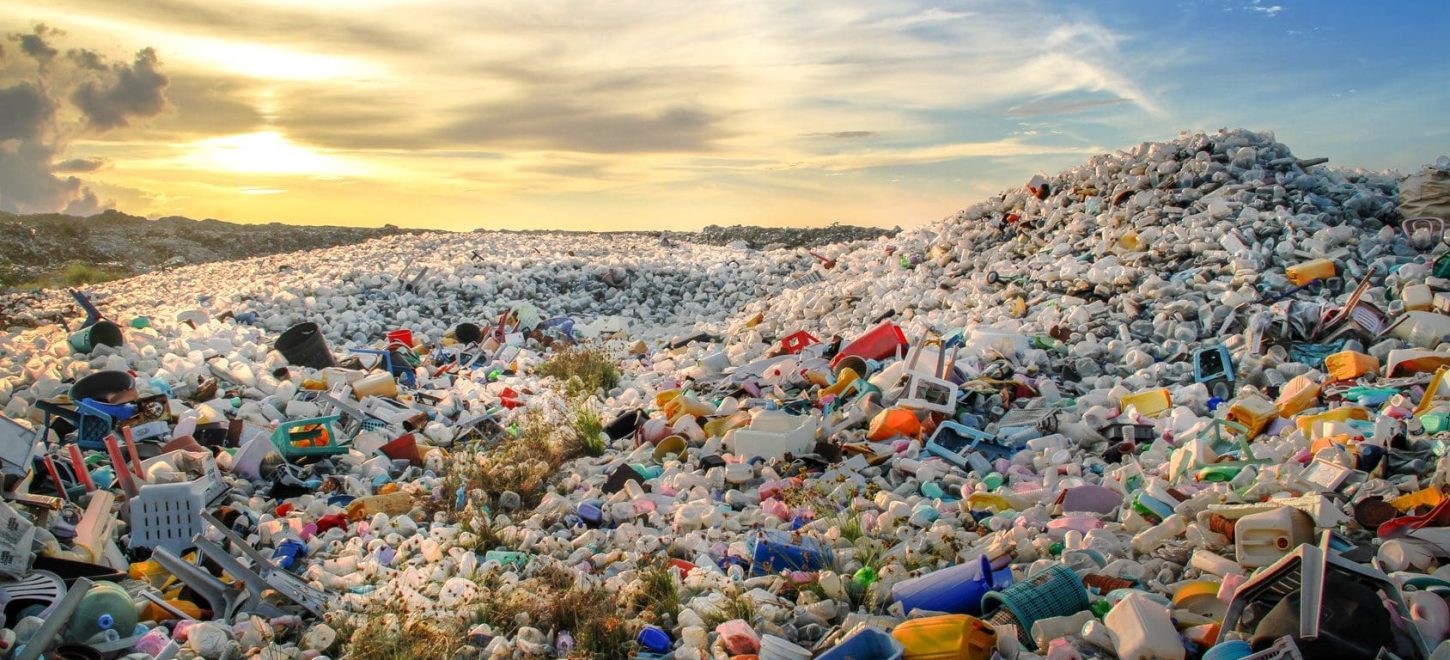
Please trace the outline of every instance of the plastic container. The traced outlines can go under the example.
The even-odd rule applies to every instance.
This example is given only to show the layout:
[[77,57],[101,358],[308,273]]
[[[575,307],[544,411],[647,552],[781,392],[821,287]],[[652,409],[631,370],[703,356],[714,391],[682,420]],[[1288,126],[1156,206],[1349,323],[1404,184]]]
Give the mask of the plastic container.
[[887,319],[848,344],[842,347],[830,363],[833,368],[844,359],[854,356],[867,360],[880,360],[895,355],[899,348],[904,352],[907,347],[907,339],[902,329]]
[[1275,404],[1262,396],[1250,395],[1235,400],[1229,407],[1226,417],[1228,421],[1240,424],[1247,428],[1249,438],[1257,437],[1268,424],[1279,415],[1279,409]]
[[811,660],[812,656],[810,651],[790,642],[783,638],[772,635],[764,635],[761,640],[761,649],[759,653],[759,660]]
[[312,322],[305,322],[293,326],[281,334],[274,343],[274,348],[286,358],[289,364],[317,369],[322,369],[336,366],[336,360],[329,348],[319,326]]
[[882,411],[875,416],[870,423],[867,437],[871,440],[878,441],[888,440],[900,436],[915,438],[920,437],[922,430],[921,423],[915,411],[899,408],[889,408]]
[[665,653],[670,649],[672,642],[668,633],[659,627],[651,625],[647,625],[640,630],[636,641],[645,649],[654,653]]
[[1272,564],[1301,545],[1312,541],[1315,529],[1314,521],[1309,515],[1292,507],[1285,506],[1269,511],[1249,515],[1237,520],[1234,527],[1234,540],[1236,559],[1240,565],[1250,568],[1256,568]]
[[1306,374],[1295,377],[1287,382],[1281,389],[1280,394],[1276,402],[1279,416],[1288,418],[1298,414],[1309,407],[1318,396],[1320,392],[1320,385]]
[[748,428],[737,429],[730,433],[728,446],[734,455],[747,458],[757,456],[772,460],[782,459],[787,452],[798,456],[814,449],[819,422],[816,417],[807,415],[794,415],[781,410],[761,410],[755,414]]
[[466,345],[477,343],[483,339],[483,333],[481,327],[472,323],[465,322],[456,325],[453,332],[454,338],[458,343]]
[[392,398],[398,395],[397,383],[393,376],[385,371],[378,371],[367,375],[353,383],[353,395],[356,399],[360,400],[368,396],[376,396],[388,398]]
[[817,540],[810,537],[796,535],[780,530],[765,530],[750,534],[749,541],[752,559],[751,568],[751,575],[756,576],[778,573],[782,571],[814,571],[829,567],[833,563],[830,551]]
[[987,660],[992,657],[997,641],[996,631],[990,624],[971,616],[962,614],[951,614],[939,616],[908,620],[897,626],[891,635],[902,647],[904,660]]
[[1367,374],[1372,375],[1378,371],[1379,363],[1377,359],[1369,355],[1353,351],[1344,351],[1330,355],[1325,358],[1325,367],[1332,379],[1338,381],[1355,379]]
[[982,596],[993,589],[1005,587],[1013,582],[1010,566],[994,572],[987,557],[983,554],[976,562],[967,562],[896,583],[892,588],[892,599],[901,604],[904,613],[908,614],[917,609],[944,613],[976,615],[980,613]]
[[864,628],[817,657],[817,660],[901,660],[904,656],[904,647],[893,636],[875,628]]
[[86,399],[91,399],[102,402],[110,402],[114,399],[134,399],[136,386],[134,377],[126,371],[108,370],[95,372],[80,379],[72,385],[69,391],[69,397],[76,402]]
[[1296,286],[1302,286],[1314,281],[1332,278],[1337,274],[1337,269],[1333,261],[1326,259],[1316,259],[1287,267],[1285,275],[1289,281]]
[[1182,660],[1187,654],[1171,618],[1168,609],[1140,591],[1131,591],[1116,604],[1104,618],[1104,625],[1114,633],[1117,642],[1115,651],[1120,660]]
[[1131,406],[1144,416],[1152,417],[1162,413],[1172,407],[1172,400],[1169,390],[1165,388],[1158,389],[1135,393],[1120,398],[1120,408],[1125,410]]
[[1404,287],[1401,293],[1401,298],[1407,311],[1429,311],[1433,305],[1433,292],[1427,284],[1414,284]]
[[719,624],[716,628],[726,652],[732,655],[752,655],[758,653],[761,648],[760,640],[752,628],[743,620],[735,619]]
[[337,433],[333,425],[339,419],[338,415],[287,422],[281,425],[273,432],[270,438],[273,445],[285,458],[291,458],[317,456],[327,456],[347,453],[349,447],[339,443]]
[[69,641],[83,641],[105,631],[114,631],[121,637],[130,637],[138,619],[136,606],[127,591],[119,585],[112,582],[98,581],[86,592],[69,621],[65,637]]
[[1391,334],[1421,348],[1434,348],[1444,341],[1450,333],[1450,316],[1427,311],[1409,311],[1402,316],[1400,321],[1395,323],[1391,330]]

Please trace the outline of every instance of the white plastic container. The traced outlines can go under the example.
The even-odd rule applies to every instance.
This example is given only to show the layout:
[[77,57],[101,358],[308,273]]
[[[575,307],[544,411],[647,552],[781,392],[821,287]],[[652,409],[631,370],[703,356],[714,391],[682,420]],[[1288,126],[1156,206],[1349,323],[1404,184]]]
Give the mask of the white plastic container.
[[1248,515],[1238,520],[1235,525],[1235,541],[1236,559],[1240,565],[1250,568],[1257,568],[1271,564],[1301,545],[1313,540],[1314,520],[1307,514],[1294,508],[1285,506],[1270,511]]
[[771,460],[782,459],[787,452],[798,456],[814,449],[819,422],[815,417],[807,415],[795,415],[779,410],[762,410],[755,414],[749,427],[732,431],[726,442],[727,447],[735,456],[747,457],[758,456]]
[[1426,311],[1410,311],[1405,314],[1402,321],[1396,324],[1391,331],[1393,335],[1414,345],[1424,348],[1434,348],[1444,341],[1446,337],[1450,335],[1450,316]]
[[1184,660],[1185,649],[1171,618],[1168,609],[1141,592],[1132,592],[1123,598],[1104,618],[1104,623],[1117,639],[1116,650],[1120,660]]

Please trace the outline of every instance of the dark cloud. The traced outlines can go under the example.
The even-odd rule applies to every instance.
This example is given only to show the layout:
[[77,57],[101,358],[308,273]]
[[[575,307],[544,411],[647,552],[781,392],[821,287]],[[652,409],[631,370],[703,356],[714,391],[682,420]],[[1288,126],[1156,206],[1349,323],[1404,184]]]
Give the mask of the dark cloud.
[[106,71],[108,68],[104,58],[97,52],[86,49],[71,49],[67,51],[66,56],[80,68],[93,71]]
[[72,103],[83,112],[90,127],[101,131],[127,126],[129,117],[142,118],[156,115],[166,108],[165,89],[169,82],[167,76],[158,70],[159,62],[154,48],[147,48],[138,52],[132,66],[117,65],[113,68],[115,78],[107,82],[87,81],[78,86],[71,96]]
[[[62,212],[75,215],[93,215],[105,206],[91,189],[72,173],[96,171],[106,164],[103,159],[87,158],[62,159],[70,140],[78,135],[127,125],[130,119],[153,116],[165,109],[167,77],[161,73],[155,51],[147,49],[140,51],[132,65],[108,65],[98,53],[83,49],[71,49],[63,59],[56,59],[60,51],[50,42],[65,33],[40,24],[29,34],[10,34],[10,40],[19,43],[21,51],[38,63],[36,80],[0,80],[0,210],[16,213]],[[70,84],[76,85],[69,97],[85,118],[84,122],[66,123],[58,109],[66,96],[64,90]],[[5,75],[24,75],[10,68]]]
[[103,158],[73,158],[56,163],[51,170],[55,172],[72,173],[79,173],[96,171],[105,167],[109,162]]
[[876,136],[876,131],[862,130],[854,130],[852,131],[806,133],[803,137],[814,138],[845,139],[864,139]]
[[179,74],[172,76],[165,92],[169,105],[175,111],[166,113],[150,123],[150,127],[157,129],[169,138],[255,132],[266,126],[267,120],[248,99],[254,99],[259,94],[254,82],[241,77],[222,77]]
[[11,34],[11,39],[19,42],[21,51],[43,65],[47,64],[57,56],[59,51],[50,45],[47,38],[63,36],[63,32],[50,28],[43,24],[35,25],[33,32],[28,34]]
[[590,107],[562,101],[553,103],[533,103],[526,105],[494,104],[470,108],[465,119],[454,122],[435,134],[448,142],[601,153],[670,152],[710,151],[715,141],[728,135],[723,126],[723,116],[697,108],[678,106],[654,113],[630,113]]

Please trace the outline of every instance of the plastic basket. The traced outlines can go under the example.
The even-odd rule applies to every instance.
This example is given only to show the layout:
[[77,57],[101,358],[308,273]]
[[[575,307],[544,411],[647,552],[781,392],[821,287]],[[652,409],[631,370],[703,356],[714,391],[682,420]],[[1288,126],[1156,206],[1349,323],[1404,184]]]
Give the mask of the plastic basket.
[[1026,579],[1000,591],[989,591],[982,597],[982,611],[992,615],[989,621],[996,624],[1008,624],[1017,626],[1019,641],[1032,650],[1037,647],[1030,634],[1032,624],[1041,619],[1074,614],[1089,607],[1088,594],[1080,576],[1068,567],[1058,564],[1049,567]]
[[214,479],[210,475],[190,482],[171,484],[148,484],[142,487],[138,495],[130,500],[130,548],[162,548],[178,554],[194,546],[193,538],[204,530],[202,515],[209,500],[207,493],[216,491]]
[[339,419],[338,415],[285,422],[280,425],[271,435],[272,444],[285,458],[290,459],[306,457],[328,456],[346,453],[349,449],[340,442],[334,424]]

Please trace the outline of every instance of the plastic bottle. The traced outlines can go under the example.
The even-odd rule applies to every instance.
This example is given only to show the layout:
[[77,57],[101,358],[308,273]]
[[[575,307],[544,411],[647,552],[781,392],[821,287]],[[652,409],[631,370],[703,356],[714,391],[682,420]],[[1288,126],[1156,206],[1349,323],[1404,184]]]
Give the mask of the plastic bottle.
[[1160,547],[1167,541],[1186,532],[1188,520],[1183,516],[1175,513],[1167,518],[1160,524],[1148,528],[1134,536],[1131,541],[1132,547],[1141,554],[1147,554]]

